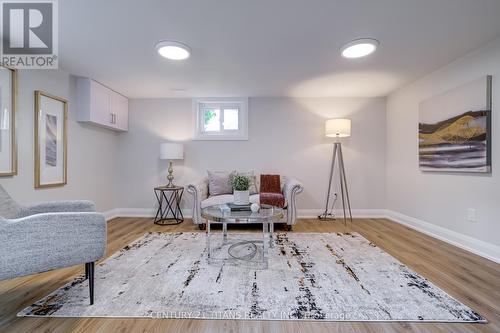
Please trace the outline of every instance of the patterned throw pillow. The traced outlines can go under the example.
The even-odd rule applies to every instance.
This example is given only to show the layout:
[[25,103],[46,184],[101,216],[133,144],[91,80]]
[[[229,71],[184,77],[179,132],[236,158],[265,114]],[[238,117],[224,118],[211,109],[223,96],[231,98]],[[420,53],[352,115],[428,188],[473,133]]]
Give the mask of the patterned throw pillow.
[[230,180],[235,174],[236,176],[236,171],[208,171],[207,169],[208,179],[209,196],[214,196],[226,194],[232,194],[233,191]]

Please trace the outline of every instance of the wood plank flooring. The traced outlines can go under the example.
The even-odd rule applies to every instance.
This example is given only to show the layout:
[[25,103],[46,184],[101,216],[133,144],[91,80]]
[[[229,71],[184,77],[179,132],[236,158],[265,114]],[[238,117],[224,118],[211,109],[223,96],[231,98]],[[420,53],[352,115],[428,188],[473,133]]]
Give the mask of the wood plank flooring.
[[[16,318],[17,312],[52,291],[71,280],[75,275],[83,273],[83,265],[0,282],[0,332],[184,332],[312,332],[316,333],[340,331],[345,332],[448,332],[452,333],[471,332],[500,332],[500,265],[385,219],[357,219],[349,229],[359,233],[414,270],[425,277],[457,299],[475,310],[488,319],[488,324],[414,323],[357,322],[313,322],[279,321],[196,320],[158,319],[58,318]],[[182,231],[200,231],[188,220],[177,226],[155,226],[149,218],[117,218],[108,223],[108,256],[149,231],[171,232]],[[332,221],[326,222],[313,219],[301,219],[294,228],[294,232],[343,232],[345,227],[339,222]]]

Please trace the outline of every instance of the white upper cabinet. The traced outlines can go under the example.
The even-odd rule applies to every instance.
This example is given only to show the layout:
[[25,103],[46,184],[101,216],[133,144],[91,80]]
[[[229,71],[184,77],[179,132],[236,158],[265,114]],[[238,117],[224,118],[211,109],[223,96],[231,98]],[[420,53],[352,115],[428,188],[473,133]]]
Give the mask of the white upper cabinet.
[[119,129],[124,131],[128,131],[128,98],[116,93],[111,96],[111,112],[115,118],[115,126]]
[[77,78],[77,103],[78,105],[77,120],[81,122],[87,122],[106,127],[113,130],[120,131],[128,131],[128,99],[122,95],[91,79],[85,78]]

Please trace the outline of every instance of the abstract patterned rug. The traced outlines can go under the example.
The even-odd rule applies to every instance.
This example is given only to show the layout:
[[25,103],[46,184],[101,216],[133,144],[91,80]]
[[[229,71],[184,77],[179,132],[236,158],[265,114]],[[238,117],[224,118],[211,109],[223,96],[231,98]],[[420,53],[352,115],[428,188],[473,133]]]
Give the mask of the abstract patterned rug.
[[[93,306],[89,305],[87,281],[79,277],[19,313],[20,316],[81,317],[127,317],[292,320],[369,321],[432,321],[455,322],[485,322],[484,318],[468,307],[460,303],[358,234],[314,233],[277,233],[275,239],[275,246],[269,250],[269,269],[261,270],[221,263],[207,264],[204,233],[149,233],[96,266],[95,292],[96,298]],[[257,240],[262,235],[246,233],[244,237],[254,236]]]

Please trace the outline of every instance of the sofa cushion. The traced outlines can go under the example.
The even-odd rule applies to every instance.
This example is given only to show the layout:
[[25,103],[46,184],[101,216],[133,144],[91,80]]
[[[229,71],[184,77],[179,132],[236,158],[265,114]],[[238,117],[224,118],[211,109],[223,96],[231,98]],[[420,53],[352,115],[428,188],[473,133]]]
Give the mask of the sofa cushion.
[[230,180],[237,173],[234,171],[207,171],[208,177],[208,182],[209,196],[215,196],[228,194],[232,194],[233,191]]
[[[230,203],[234,201],[234,196],[231,194],[224,194],[226,195],[212,196],[206,199],[201,202],[201,207],[202,209],[213,205],[221,204]],[[260,199],[258,194],[253,194],[255,195],[250,195],[249,201],[252,203],[259,203]]]

